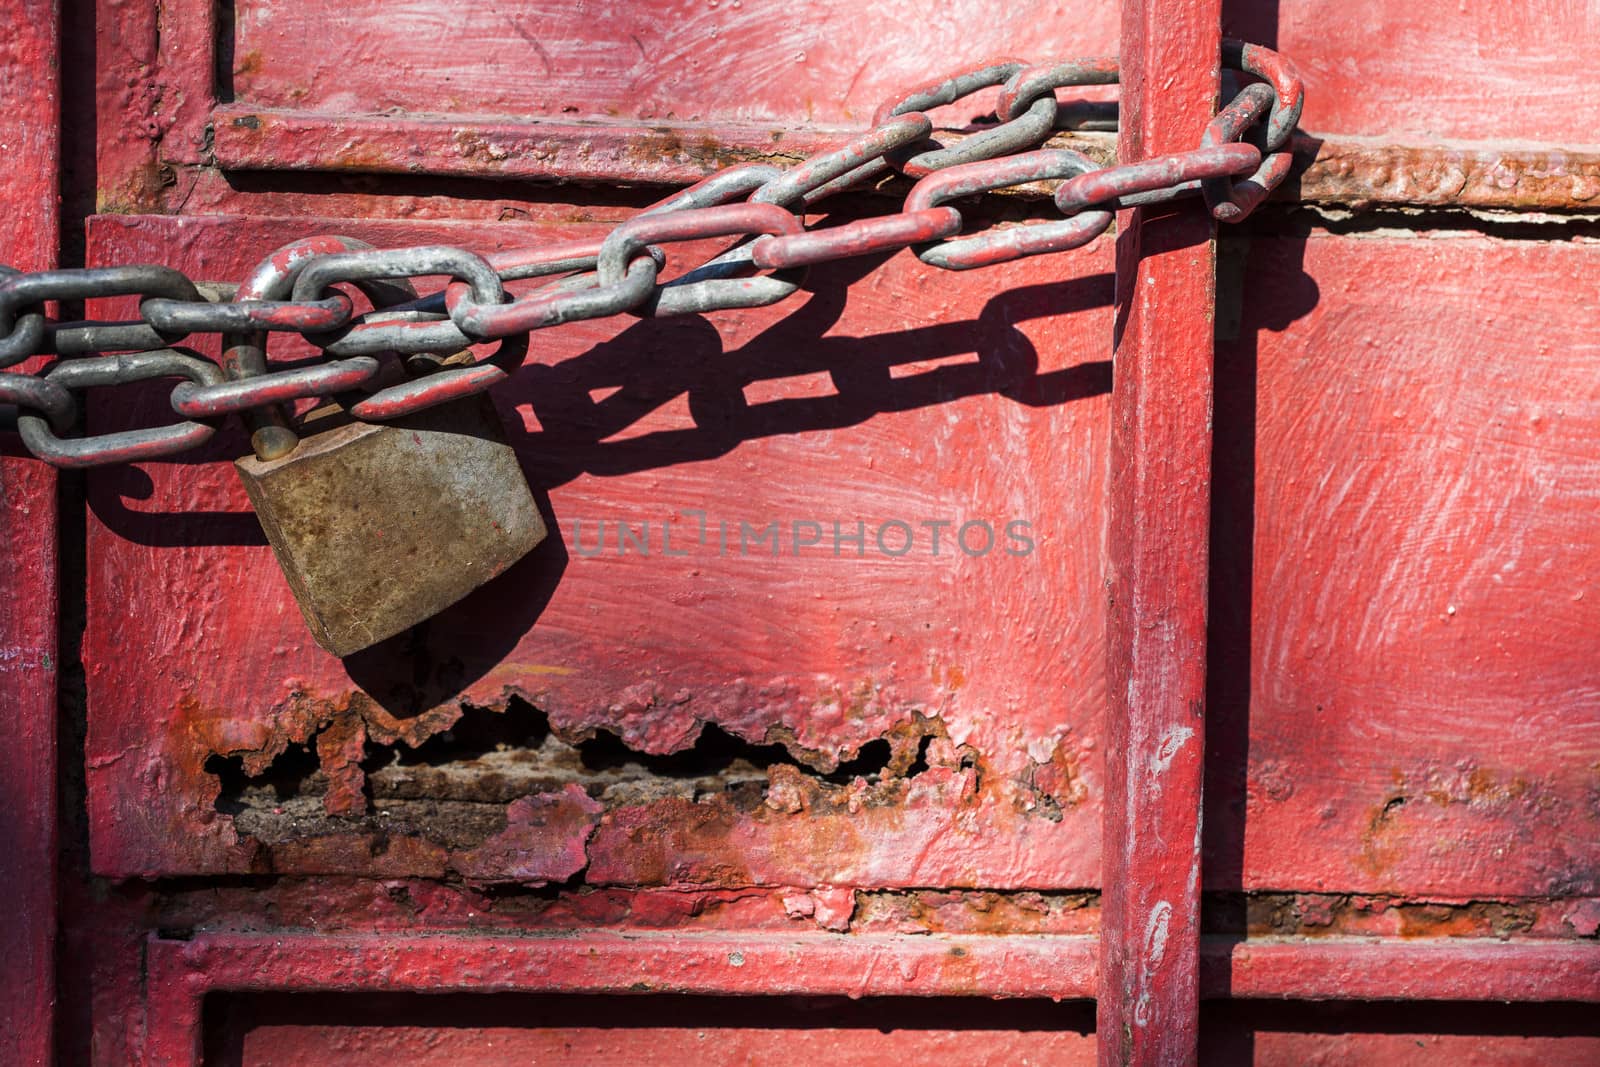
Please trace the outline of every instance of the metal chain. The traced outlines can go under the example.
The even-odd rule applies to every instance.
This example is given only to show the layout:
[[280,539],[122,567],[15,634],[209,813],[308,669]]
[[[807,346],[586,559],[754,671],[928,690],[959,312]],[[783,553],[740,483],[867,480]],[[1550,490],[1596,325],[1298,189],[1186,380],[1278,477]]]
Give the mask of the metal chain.
[[[873,129],[845,145],[785,169],[763,164],[734,165],[664,199],[602,238],[560,242],[484,255],[446,246],[377,250],[346,237],[302,239],[276,251],[226,300],[212,300],[179,270],[149,265],[21,273],[0,265],[0,370],[39,354],[63,357],[35,374],[0,373],[0,402],[18,407],[17,427],[28,450],[54,465],[72,468],[153,458],[202,445],[230,412],[246,418],[256,453],[268,460],[291,452],[298,441],[280,406],[302,399],[338,395],[357,419],[382,421],[492,388],[521,366],[531,330],[622,314],[657,317],[772,305],[799,290],[810,265],[912,248],[922,262],[947,270],[966,270],[1085,245],[1110,227],[1114,210],[1200,193],[1218,221],[1239,222],[1286,178],[1293,160],[1287,146],[1304,101],[1300,80],[1284,57],[1260,46],[1229,40],[1223,45],[1223,66],[1252,78],[1206,127],[1195,150],[1103,168],[1076,151],[1037,148],[1068,115],[1102,128],[1106,104],[1060,105],[1056,89],[1117,82],[1116,59],[1092,58],[1034,64],[999,59],[953,75],[883,106]],[[187,422],[90,437],[64,437],[77,419],[79,390],[176,376],[170,405]],[[960,238],[966,219],[952,200],[1041,180],[1057,182],[1051,198],[1062,219],[1007,226]],[[803,213],[831,196],[896,174],[916,180],[898,212],[807,231]],[[949,147],[931,139],[933,126],[925,111],[999,85],[995,123]],[[62,323],[46,319],[44,303],[139,296],[137,321]],[[669,283],[659,282],[667,243],[738,237],[735,246]],[[328,359],[271,371],[265,341],[274,331],[299,333]],[[201,332],[222,334],[222,357],[216,364],[172,345]],[[400,356],[409,380],[378,388],[384,356]],[[409,279],[442,275],[452,279],[443,291],[419,297]],[[513,298],[504,282],[564,276]],[[341,284],[361,290],[374,309],[360,316]],[[499,341],[492,355],[471,361],[462,350]],[[107,351],[124,354],[94,359],[70,358]]]

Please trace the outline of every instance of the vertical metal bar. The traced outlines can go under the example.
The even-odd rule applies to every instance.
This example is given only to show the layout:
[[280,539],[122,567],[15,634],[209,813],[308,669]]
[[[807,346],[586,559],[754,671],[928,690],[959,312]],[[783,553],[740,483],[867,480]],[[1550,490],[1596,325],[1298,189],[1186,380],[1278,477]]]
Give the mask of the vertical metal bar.
[[[0,1062],[23,1065],[52,1063],[55,974],[57,812],[55,772],[56,750],[57,569],[55,470],[21,453],[14,443],[0,443],[0,813],[0,880],[7,897],[0,918]],[[56,266],[59,243],[59,83],[57,75],[59,12],[56,0],[0,0],[0,129],[0,144],[5,147],[6,180],[0,183],[0,216],[8,230],[0,260],[25,271]]]
[[[1109,705],[1103,862],[1104,897],[1098,1027],[1101,1064],[1194,1064],[1197,1055],[1200,838],[1213,355],[1214,255],[1211,224],[1201,205],[1127,211],[1119,218],[1108,576]],[[1123,0],[1121,28],[1122,79],[1119,159],[1130,161],[1193,147],[1216,104],[1220,43],[1220,0]]]

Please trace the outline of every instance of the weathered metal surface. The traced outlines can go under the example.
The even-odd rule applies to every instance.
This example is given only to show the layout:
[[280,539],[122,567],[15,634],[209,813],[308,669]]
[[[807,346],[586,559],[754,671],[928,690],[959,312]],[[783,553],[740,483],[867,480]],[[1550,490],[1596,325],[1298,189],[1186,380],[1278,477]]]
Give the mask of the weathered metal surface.
[[1293,59],[1306,86],[1307,102],[1302,127],[1320,133],[1382,137],[1401,144],[1436,138],[1481,139],[1488,135],[1530,142],[1594,146],[1600,108],[1585,64],[1596,28],[1594,7],[1584,4],[1501,7],[1467,7],[1371,0],[1354,10],[1340,0],[1247,0],[1227,6],[1224,28],[1229,35],[1267,44]]
[[[397,14],[374,2],[340,12],[339,48],[303,52],[301,41],[328,41],[326,13],[266,0],[219,27],[213,5],[193,1],[162,6],[160,18],[144,4],[105,0],[104,21],[120,28],[98,57],[103,96],[127,105],[100,111],[102,202],[111,207],[159,201],[164,181],[182,204],[194,186],[173,168],[212,159],[234,168],[527,177],[634,183],[685,183],[740,160],[794,161],[864,128],[879,105],[929,76],[923,56],[936,53],[953,66],[1028,47],[1036,57],[1111,54],[1116,45],[1115,6],[1107,2],[1076,11],[1066,25],[1023,4],[964,20],[955,9],[928,20],[908,10],[888,17],[893,33],[830,35],[831,8],[785,18],[783,29],[769,32],[773,13],[661,3],[613,12],[606,26],[648,22],[647,31],[595,41],[587,16],[579,34],[591,45],[564,54],[576,16],[562,8],[517,13],[513,22],[540,27],[530,42],[487,13],[465,13],[449,27],[453,47],[442,49],[413,27],[429,20],[423,0]],[[1226,12],[1230,33],[1271,44],[1295,60],[1310,95],[1303,126],[1316,137],[1295,146],[1303,178],[1285,194],[1332,204],[1454,205],[1501,210],[1588,210],[1600,185],[1600,154],[1592,145],[1600,107],[1578,76],[1592,16],[1573,6],[1542,13],[1538,32],[1520,35],[1487,15],[1382,8],[1378,21],[1342,18],[1325,0],[1249,1]],[[513,80],[491,75],[496,57],[523,52],[542,77]],[[671,27],[717,43],[686,58],[677,45],[653,47]],[[626,62],[594,68],[592,49],[625,51]],[[346,62],[339,49],[383,53],[384,63]],[[1501,101],[1490,121],[1461,101]],[[1053,146],[1080,149],[1095,136],[1057,138]],[[278,35],[271,28],[313,21],[315,30]],[[967,109],[942,118],[956,128],[980,111]],[[233,43],[218,57],[213,35],[219,28]],[[214,85],[214,72],[233,66],[234,76]],[[457,32],[485,38],[466,48]]]
[[1292,175],[1282,195],[1284,199],[1349,206],[1457,207],[1507,211],[1565,211],[1592,212],[1600,208],[1600,153],[1592,149],[1510,144],[1397,145],[1376,139],[1312,138],[1301,135],[1295,142],[1298,174]]
[[1294,940],[1207,944],[1202,951],[1202,985],[1209,996],[1293,1000],[1337,999],[1363,1001],[1398,1000],[1483,1001],[1600,1001],[1600,946],[1592,942],[1508,944],[1502,940],[1437,938],[1421,942],[1383,939],[1332,939],[1310,943]]
[[[344,171],[662,184],[692,182],[736,161],[788,163],[849,137],[853,130],[795,130],[775,139],[771,130],[732,123],[697,127],[604,125],[591,127],[470,124],[452,120],[379,116],[373,118],[250,111],[231,104],[222,109],[216,149],[224,165],[247,169]],[[1462,140],[1441,143],[1329,135],[1315,129],[1292,140],[1295,166],[1277,201],[1345,206],[1454,207],[1509,211],[1594,211],[1600,203],[1600,152],[1580,141],[1569,147]],[[1108,137],[1090,133],[1059,133],[1046,142],[1049,147],[1088,152],[1104,163],[1115,158]],[[1009,195],[1039,198],[1048,190],[1026,186],[1009,191]],[[941,139],[957,144],[966,134],[941,131]]]
[[[710,320],[576,323],[557,332],[503,396],[531,483],[549,498],[560,536],[413,640],[343,664],[310,645],[220,455],[206,463],[109,473],[91,488],[91,596],[118,603],[119,573],[143,574],[133,593],[211,605],[200,627],[185,612],[136,636],[113,615],[90,624],[90,683],[99,713],[89,732],[91,832],[96,868],[110,874],[250,871],[465,875],[490,880],[550,881],[550,871],[485,868],[482,846],[538,834],[506,793],[463,794],[459,805],[363,798],[363,758],[391,760],[452,728],[471,707],[542,715],[570,770],[523,791],[593,790],[606,810],[596,823],[571,805],[570,840],[587,846],[591,884],[1088,886],[1095,882],[1099,680],[1098,531],[1105,380],[1100,341],[1110,324],[1106,249],[1093,246],[1043,263],[1064,280],[1041,280],[1039,265],[996,268],[984,293],[949,294],[907,253],[881,266],[865,289],[822,271],[804,308],[732,312]],[[138,249],[184,248],[183,268],[210,276],[234,276],[255,235],[345,231],[378,244],[463,240],[488,249],[592,234],[594,228],[272,220],[98,218],[90,230],[95,257],[123,259]],[[606,778],[586,738],[619,738],[626,764],[676,752],[694,764],[697,738],[712,725],[753,775],[749,786],[711,772],[705,792],[681,796],[655,775]],[[1000,438],[1018,459],[995,479],[951,485],[941,471],[976,468]],[[136,666],[127,641],[163,648],[174,670],[153,676]],[[314,771],[358,814],[329,818]],[[1060,497],[1083,509],[1065,523],[1046,520],[1042,503]],[[243,647],[262,650],[279,681],[269,692]],[[272,801],[270,781],[299,782],[292,802]],[[728,371],[743,368],[744,397],[727,396]],[[295,761],[303,743],[319,754],[309,773]],[[1056,577],[1041,598],[1038,574],[1046,564]],[[616,656],[619,624],[633,654]],[[147,708],[169,709],[152,732]],[[909,553],[894,522],[913,528]],[[707,511],[704,541],[691,508]],[[685,245],[691,263],[712,250]]]
[[[1027,0],[983,14],[914,1],[865,10],[828,3],[787,10],[762,5],[655,0],[636,4],[611,2],[583,11],[553,0],[524,5],[511,15],[491,9],[459,10],[445,17],[424,0],[386,4],[362,0],[334,12],[312,12],[277,0],[248,0],[237,5],[232,31],[232,97],[262,106],[375,113],[389,111],[661,120],[740,117],[793,125],[864,126],[881,104],[946,73],[1018,51],[1020,41],[1040,57],[1114,54],[1117,5],[1103,0],[1083,5],[1066,18],[1046,0]],[[369,77],[362,56],[383,57],[389,77]],[[430,25],[450,38],[450,48],[426,47],[434,35],[417,27]],[[496,71],[536,70],[538,77],[506,79]],[[332,47],[302,50],[293,43],[322,38]],[[928,69],[931,55],[940,56],[939,69]]]
[[1442,1063],[1469,1067],[1589,1067],[1600,1055],[1600,1044],[1589,1021],[1594,1009],[1586,1005],[1471,1004],[1287,1004],[1245,1002],[1207,1004],[1202,1013],[1201,1061],[1205,1063],[1297,1067],[1309,1063],[1376,1064],[1385,1067],[1429,1067]]
[[1219,483],[1230,488],[1214,539],[1213,636],[1219,640],[1212,703],[1226,723],[1212,744],[1205,879],[1211,887],[1408,893],[1470,899],[1595,893],[1600,887],[1600,813],[1593,803],[1600,738],[1600,604],[1590,582],[1600,563],[1591,517],[1600,477],[1589,443],[1600,438],[1600,339],[1589,316],[1571,311],[1596,299],[1595,243],[1320,237],[1256,239],[1227,257],[1246,297],[1241,311],[1223,308],[1217,416]]
[[484,397],[444,405],[383,426],[344,421],[336,404],[307,415],[298,447],[279,460],[245,456],[234,465],[316,643],[337,656],[348,656],[428,619],[507,570],[542,541],[547,531],[491,403]]
[[[247,971],[274,942],[281,989],[385,975],[410,952],[464,951],[457,974],[491,972],[503,940],[591,997],[664,974],[681,989],[767,994],[870,973],[870,991],[1090,995],[1104,776],[1102,598],[1109,240],[1041,264],[929,281],[905,253],[860,278],[838,265],[816,271],[803,307],[553,334],[511,386],[504,411],[560,539],[406,644],[340,665],[309,646],[226,463],[246,447],[236,433],[188,461],[91,476],[89,827],[101,871],[231,876],[82,885],[68,937],[64,1062],[180,1062],[193,1052],[205,977]],[[1222,263],[1244,265],[1246,299],[1221,305],[1205,885],[1201,996],[1296,997],[1288,1003],[1203,1006],[1206,1062],[1592,1063],[1593,1015],[1525,1002],[1595,998],[1593,597],[1574,576],[1591,573],[1592,332],[1594,249],[1569,225],[1555,242],[1275,236],[1270,215]],[[788,162],[867,126],[873,106],[936,72],[928,56],[1115,52],[1115,7],[1025,14],[1024,29],[986,33],[1021,9],[791,9],[777,31],[743,6],[635,5],[617,18],[681,15],[699,36],[679,79],[651,66],[674,58],[656,27],[619,67],[558,34],[527,39],[468,17],[491,44],[459,48],[364,4],[338,46],[400,42],[377,61],[323,68],[326,10],[254,4],[252,15],[319,22],[309,36],[229,24],[227,5],[98,0],[99,34],[71,34],[65,68],[98,83],[99,194],[105,207],[220,217],[96,219],[94,262],[169,261],[202,277],[238,277],[251,250],[350,217],[379,246],[463,239],[488,252],[557,236],[594,238],[655,200],[660,191],[519,184],[522,177],[682,184],[737,158]],[[1228,4],[1229,30],[1281,47],[1307,75],[1311,104],[1290,195],[1335,204],[1591,211],[1600,177],[1582,5],[1525,13],[1382,3],[1358,17],[1317,0]],[[977,1018],[941,1000],[863,1005],[968,1031],[809,1036],[824,1026],[637,1028],[657,1060],[681,1048],[834,1059],[849,1046],[915,1061],[1083,1061],[1096,1054],[1087,1013],[1069,1004]],[[270,1021],[219,1052],[352,1061],[484,1058],[487,1040],[534,1059],[555,1043],[461,998],[366,999],[362,1024],[249,993],[209,1023],[230,1040],[257,1009]],[[924,539],[907,559],[808,545],[776,557],[714,553],[718,520],[829,519],[907,519]],[[925,559],[926,527],[956,512],[1067,516],[1012,573],[955,552]],[[547,111],[530,94],[565,92],[578,68],[603,79],[619,114]],[[146,944],[159,980],[169,952],[194,955],[146,1048]],[[811,967],[727,962],[749,942],[829,946]],[[170,418],[156,390],[121,411],[91,397],[91,430]],[[628,1038],[564,1030],[579,1058],[638,1057]],[[797,64],[764,47],[814,29],[831,43]],[[1400,995],[1445,1003],[1319,1008],[1303,999]],[[642,930],[661,958],[586,956]],[[377,114],[374,92],[425,95],[428,113]],[[391,946],[357,956],[318,955],[323,935]],[[1086,133],[1053,142],[1105,160],[1109,139]],[[536,78],[504,78],[506,51],[523,49]],[[975,213],[1014,221],[1035,210],[1014,200]],[[618,542],[651,521],[651,557]],[[709,547],[686,512],[712,501]],[[469,81],[472,113],[437,113]],[[274,360],[306,352],[294,338],[272,338]],[[226,963],[218,938],[254,944]],[[219,56],[245,35],[267,47]]]
[[[877,106],[929,78],[926,56],[948,57],[947,70],[1012,53],[1038,59],[1109,54],[1116,52],[1117,5],[1105,1],[1077,6],[1065,19],[1046,3],[969,10],[907,3],[844,15],[829,3],[778,12],[753,5],[689,4],[669,0],[578,11],[549,1],[506,16],[488,8],[440,19],[424,0],[387,4],[366,0],[329,14],[278,0],[240,2],[231,30],[231,97],[267,108],[302,108],[333,113],[433,112],[650,119],[754,119],[833,126],[864,125]],[[1295,59],[1309,92],[1306,128],[1329,133],[1385,136],[1400,141],[1423,137],[1481,137],[1485,115],[1463,103],[1494,100],[1497,133],[1530,140],[1590,143],[1600,112],[1583,74],[1594,27],[1592,11],[1578,4],[1538,12],[1440,11],[1430,7],[1377,4],[1358,18],[1334,0],[1245,0],[1227,10],[1230,34],[1268,43]],[[501,69],[537,70],[538,77],[507,79],[494,76]],[[447,35],[452,47],[438,48],[435,35]]]
[[[991,1003],[945,997],[929,1005],[903,1000],[852,1001],[841,998],[588,997],[524,995],[485,1001],[467,997],[405,998],[406,1003],[367,998],[359,1005],[333,1003],[346,1013],[339,1017],[319,1006],[309,1010],[294,997],[230,997],[218,1009],[227,1013],[227,1033],[210,1047],[257,1067],[314,1067],[334,1060],[363,1067],[400,1062],[412,1067],[446,1067],[464,1062],[499,1067],[533,1063],[623,1067],[643,1061],[753,1067],[780,1067],[797,1061],[843,1067],[868,1067],[885,1059],[991,1067],[1045,1063],[1067,1067],[1086,1067],[1095,1061],[1091,1020],[1081,1005]],[[406,1011],[407,1026],[390,1026],[395,1011]]]
[[[1203,205],[1140,208],[1124,216],[1117,240],[1117,308],[1109,465],[1109,520],[1105,560],[1107,617],[1107,691],[1100,990],[1096,1008],[1101,1065],[1194,1063],[1198,1041],[1201,782],[1205,763],[1206,599],[1210,478],[1214,259],[1210,218]],[[1188,149],[1217,106],[1220,4],[1214,0],[1131,0],[1123,5],[1119,158],[1135,161]]]
[[1016,983],[1015,994],[1027,994],[1024,979],[1080,997],[1093,988],[1094,942],[1089,938],[986,939],[785,937],[757,934],[713,937],[642,935],[624,937],[596,934],[577,939],[356,939],[332,937],[289,937],[276,944],[259,938],[201,935],[189,943],[151,941],[147,957],[152,990],[147,1051],[158,1063],[199,1064],[201,998],[208,990],[253,989],[324,991],[385,989],[392,992],[501,991],[650,993],[685,989],[744,993],[755,987],[777,994],[880,996],[889,990],[947,996],[968,993],[996,981]]
[[57,561],[55,472],[42,462],[23,455],[15,438],[0,430],[0,611],[0,811],[0,876],[8,887],[8,904],[0,921],[0,979],[11,992],[0,1009],[0,1058],[11,1064],[44,1065],[52,1062],[56,918],[56,797]]
[[[51,1063],[55,1005],[57,898],[56,696],[59,659],[57,602],[58,564],[56,472],[25,454],[17,438],[0,427],[0,813],[0,884],[7,886],[7,903],[0,911],[0,986],[8,991],[0,1001],[0,1061],[36,1067]],[[59,144],[60,86],[53,53],[61,19],[55,0],[23,0],[7,8],[8,29],[0,37],[0,145],[4,146],[6,177],[0,184],[0,216],[6,219],[0,262],[24,271],[54,268],[59,252]]]

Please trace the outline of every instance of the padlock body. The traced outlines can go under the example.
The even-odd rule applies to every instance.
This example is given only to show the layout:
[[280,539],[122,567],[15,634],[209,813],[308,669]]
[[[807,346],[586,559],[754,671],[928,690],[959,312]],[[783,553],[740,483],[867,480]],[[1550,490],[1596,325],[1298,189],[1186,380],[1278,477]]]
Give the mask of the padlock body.
[[308,419],[307,433],[289,456],[265,462],[251,455],[235,463],[247,492],[313,636],[327,650],[342,657],[386,639],[438,613],[504,571],[543,540],[547,530],[491,402],[484,396],[448,403],[387,424],[349,422],[324,430]]

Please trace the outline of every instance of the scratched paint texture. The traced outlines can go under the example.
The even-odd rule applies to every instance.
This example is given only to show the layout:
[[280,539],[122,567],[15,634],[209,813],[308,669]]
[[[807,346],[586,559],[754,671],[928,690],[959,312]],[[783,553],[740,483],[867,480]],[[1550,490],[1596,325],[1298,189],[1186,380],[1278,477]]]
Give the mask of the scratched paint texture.
[[[93,719],[88,744],[94,867],[114,875],[253,871],[457,875],[534,883],[575,876],[614,883],[1092,886],[1098,869],[1095,791],[1102,646],[1097,590],[1109,288],[1105,247],[991,275],[996,289],[954,293],[906,254],[843,294],[846,276],[822,274],[805,306],[701,321],[581,324],[539,336],[538,364],[498,397],[536,491],[550,497],[552,544],[419,634],[341,663],[311,643],[227,463],[235,439],[192,461],[96,473],[91,483],[90,598],[103,605],[86,634]],[[498,806],[487,838],[399,830],[363,797],[363,758],[445,733],[470,705],[504,708],[515,696],[537,707],[559,739],[575,744],[604,731],[641,758],[691,750],[704,727],[788,754],[752,797],[589,798],[579,780]],[[238,276],[250,250],[329,228],[387,244],[446,240],[483,247],[593,229],[104,218],[90,228],[96,261],[164,259],[202,276]],[[291,744],[312,745],[327,783],[322,821],[284,828],[272,845],[241,835],[223,810],[217,757],[240,759],[245,776],[268,772]],[[962,521],[993,525],[995,546],[972,556],[954,542]],[[616,523],[652,527],[652,554],[620,553]],[[1007,554],[1004,526],[1026,521],[1037,544],[1027,555]],[[794,520],[821,522],[828,542],[794,551]],[[879,773],[836,780],[875,741]],[[777,521],[784,544],[751,544],[744,530]],[[867,522],[865,554],[832,536]],[[952,522],[935,557],[926,520]],[[680,556],[663,555],[661,523],[670,523]],[[701,545],[689,509],[702,509],[711,528]],[[967,548],[982,551],[988,535],[972,527]],[[600,522],[610,524],[604,552],[593,554]]]
[[[1237,339],[1220,346],[1219,428],[1234,423],[1220,470],[1254,481],[1254,507],[1218,533],[1221,575],[1212,607],[1228,635],[1216,661],[1220,677],[1249,668],[1246,690],[1228,683],[1210,782],[1208,885],[1432,893],[1451,898],[1595,894],[1600,885],[1600,620],[1600,543],[1594,532],[1600,470],[1588,446],[1600,432],[1599,338],[1588,316],[1571,312],[1596,300],[1598,249],[1593,243],[1500,242],[1479,238],[1413,240],[1316,238],[1253,241],[1243,275],[1245,310]],[[1248,774],[1241,773],[1236,712],[1248,701]],[[1254,442],[1243,436],[1245,389],[1255,397]],[[1234,631],[1242,612],[1251,620],[1242,646]],[[1238,573],[1248,544],[1253,576]]]
[[1357,134],[1393,141],[1450,139],[1533,141],[1576,146],[1595,144],[1600,110],[1588,72],[1590,45],[1600,33],[1600,9],[1590,0],[1560,0],[1531,4],[1457,4],[1407,3],[1400,0],[1246,0],[1224,5],[1224,30],[1253,40],[1274,41],[1273,47],[1292,57],[1305,82],[1307,100],[1301,128],[1320,133]]
[[[333,11],[275,0],[238,3],[233,50],[233,88],[236,99],[261,106],[346,112],[409,112],[696,121],[770,121],[787,125],[862,126],[884,101],[951,70],[999,56],[1093,55],[1116,51],[1116,4],[1102,0],[1076,6],[1069,18],[1053,1],[1033,0],[987,8],[979,18],[971,7],[905,0],[863,5],[846,0],[818,0],[802,9],[740,0],[612,0],[576,5],[557,0],[446,9],[425,0],[359,0]],[[445,49],[416,46],[443,36],[453,43]],[[309,51],[297,43],[312,39],[335,43]],[[507,69],[527,71],[526,77],[504,78]]]
[[[865,5],[823,0],[796,9],[730,0],[653,0],[643,3],[485,5],[446,11],[424,0],[362,1],[330,11],[285,0],[240,0],[234,24],[232,89],[237,100],[258,106],[349,113],[405,112],[698,121],[771,121],[790,125],[860,126],[885,99],[946,70],[1001,54],[1043,59],[1114,52],[1117,39],[1117,7],[1105,1],[1062,7],[1037,1],[984,7],[978,18],[965,7],[903,0]],[[1227,27],[1255,40],[1269,39],[1295,62],[1307,85],[1306,130],[1405,139],[1521,140],[1593,145],[1600,104],[1588,90],[1587,47],[1600,33],[1600,8],[1585,2],[1441,9],[1386,0],[1251,0],[1226,6]],[[1496,101],[1495,120],[1486,125],[1481,104]],[[523,78],[501,78],[504,69],[528,71]],[[452,48],[429,46],[443,35]]]

